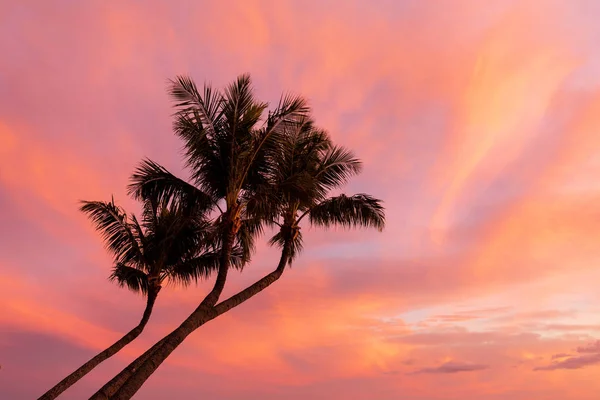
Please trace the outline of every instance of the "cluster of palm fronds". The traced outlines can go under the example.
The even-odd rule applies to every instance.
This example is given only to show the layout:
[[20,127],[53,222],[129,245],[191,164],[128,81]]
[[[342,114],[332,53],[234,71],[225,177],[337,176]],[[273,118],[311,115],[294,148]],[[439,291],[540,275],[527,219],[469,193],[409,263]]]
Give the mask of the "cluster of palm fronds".
[[[148,302],[141,323],[123,338],[62,381],[40,398],[53,399],[101,362],[137,337],[147,322],[160,287],[166,282],[186,285],[216,275],[214,286],[197,308],[180,326],[135,361],[91,398],[128,399],[187,336],[201,325],[252,297],[277,280],[302,249],[302,236],[299,223],[306,217],[311,224],[319,226],[368,227],[383,229],[385,218],[381,201],[365,194],[329,196],[332,190],[336,190],[361,171],[361,164],[351,151],[334,144],[327,132],[316,127],[305,100],[299,96],[283,95],[276,109],[266,112],[269,105],[255,98],[249,75],[243,75],[222,91],[215,91],[207,84],[201,92],[190,78],[180,77],[171,82],[169,93],[175,101],[174,130],[183,142],[185,163],[190,172],[191,182],[180,179],[152,160],[143,160],[130,178],[129,195],[142,203],[143,211],[139,221],[134,215],[129,215],[113,202],[84,202],[81,208],[91,219],[103,236],[107,248],[115,258],[111,280],[147,296]],[[276,233],[268,242],[281,248],[281,257],[275,270],[239,293],[219,302],[230,267],[241,268],[249,262],[257,240],[266,227],[276,228]]]

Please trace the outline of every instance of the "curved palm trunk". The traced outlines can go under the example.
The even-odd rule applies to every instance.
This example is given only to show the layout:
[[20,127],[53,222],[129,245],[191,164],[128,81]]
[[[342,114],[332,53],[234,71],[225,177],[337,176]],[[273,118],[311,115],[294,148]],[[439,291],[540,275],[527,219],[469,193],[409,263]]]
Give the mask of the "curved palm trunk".
[[103,400],[110,399],[115,393],[129,378],[149,357],[149,356],[165,342],[165,338],[162,339],[135,360],[122,371],[100,389],[93,395],[91,396],[89,400]]
[[[135,371],[128,370],[130,377],[111,398],[120,400],[129,399],[134,395],[149,377],[162,363],[185,339],[191,333],[200,326],[235,307],[262,291],[280,278],[288,261],[290,250],[290,242],[285,243],[280,260],[276,270],[267,275],[247,288],[226,300],[214,306],[200,305],[191,316],[174,331],[163,339],[164,343],[153,351],[149,351],[140,358],[146,356],[146,360],[141,363]],[[127,369],[122,372],[127,374]]]
[[38,400],[50,400],[54,399],[83,377],[101,363],[115,354],[141,334],[149,319],[158,294],[159,289],[150,291],[148,294],[146,306],[142,318],[137,326],[131,330],[116,342],[112,345],[91,359],[61,381],[41,396]]

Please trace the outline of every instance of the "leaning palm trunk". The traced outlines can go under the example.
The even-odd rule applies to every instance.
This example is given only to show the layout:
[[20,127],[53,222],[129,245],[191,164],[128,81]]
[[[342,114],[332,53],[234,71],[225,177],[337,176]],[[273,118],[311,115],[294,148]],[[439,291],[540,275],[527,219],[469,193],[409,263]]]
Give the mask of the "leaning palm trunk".
[[101,400],[110,399],[115,393],[129,378],[150,356],[158,348],[165,342],[165,337],[140,356],[125,369],[108,382],[91,397],[90,400]]
[[[90,400],[109,399],[130,399],[139,389],[149,377],[175,349],[184,341],[186,337],[199,327],[244,302],[265,289],[280,278],[289,260],[291,244],[288,240],[284,246],[278,266],[275,270],[242,291],[214,306],[201,305],[173,332],[163,339],[163,345],[158,344],[121,372],[113,381],[123,381],[118,377],[129,376],[126,382],[109,398],[110,394],[115,388],[113,387],[103,393],[97,392]],[[145,359],[142,363],[137,361]]]
[[91,359],[61,381],[41,396],[38,400],[52,400],[54,399],[82,378],[88,373],[101,363],[111,357],[134,340],[141,334],[147,323],[150,317],[159,290],[153,290],[148,293],[147,301],[145,310],[139,324],[112,345]]

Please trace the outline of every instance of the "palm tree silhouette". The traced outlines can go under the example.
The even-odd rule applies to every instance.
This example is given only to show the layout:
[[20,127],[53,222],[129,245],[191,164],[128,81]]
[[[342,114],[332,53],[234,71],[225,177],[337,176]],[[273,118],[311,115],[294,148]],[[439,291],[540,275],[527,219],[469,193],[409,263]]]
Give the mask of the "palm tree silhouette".
[[[193,314],[174,331],[137,359],[92,397],[96,399],[107,398],[128,399],[187,336],[201,325],[254,296],[277,280],[301,249],[302,241],[299,224],[305,216],[314,225],[372,226],[382,230],[384,223],[384,212],[379,200],[366,195],[326,197],[330,191],[344,184],[348,178],[360,171],[360,163],[348,150],[333,145],[327,133],[314,127],[302,100],[286,97],[275,112],[269,114],[265,128],[247,131],[260,119],[254,112],[249,117],[237,112],[225,111],[235,108],[231,105],[251,103],[239,109],[264,111],[266,105],[254,101],[250,89],[249,77],[243,76],[221,98],[221,103],[212,100],[210,87],[205,88],[204,96],[200,96],[190,79],[175,80],[172,92],[184,108],[177,116],[176,131],[186,141],[187,163],[192,169],[192,176],[199,189],[178,179],[156,164],[138,176],[137,184],[132,189],[135,196],[143,198],[146,194],[163,198],[172,196],[174,202],[185,202],[195,197],[203,198],[207,192],[215,202],[222,198],[227,208],[219,217],[221,221],[226,219],[228,224],[221,224],[222,232],[226,232],[221,240],[222,258],[215,287]],[[279,226],[278,233],[269,241],[282,247],[282,253],[277,269],[230,298],[217,304],[218,296],[210,297],[217,290],[226,267],[227,233],[238,230],[243,231],[245,223],[249,227],[245,236],[252,238],[266,225]],[[219,180],[224,180],[221,192],[211,188]],[[202,116],[207,114],[224,117],[213,119]],[[231,217],[232,210],[239,216],[237,221]],[[194,95],[182,95],[183,88]],[[220,144],[213,143],[212,138],[219,138]],[[236,114],[239,121],[229,119]],[[210,121],[211,128],[204,129]],[[201,145],[203,152],[197,150]]]
[[[109,279],[134,292],[143,294],[146,298],[146,306],[141,319],[137,325],[112,345],[95,356],[57,384],[39,398],[45,400],[54,399],[101,363],[115,354],[141,334],[149,319],[157,297],[164,282],[170,282],[186,286],[199,279],[208,277],[218,267],[218,255],[210,241],[214,230],[205,216],[206,206],[198,202],[185,205],[168,203],[157,198],[144,200],[141,222],[132,214],[128,216],[124,209],[116,205],[113,198],[110,202],[96,201],[83,201],[80,210],[87,214],[103,237],[107,250],[114,256],[114,266]],[[241,260],[239,252],[234,253],[234,262],[239,266]]]

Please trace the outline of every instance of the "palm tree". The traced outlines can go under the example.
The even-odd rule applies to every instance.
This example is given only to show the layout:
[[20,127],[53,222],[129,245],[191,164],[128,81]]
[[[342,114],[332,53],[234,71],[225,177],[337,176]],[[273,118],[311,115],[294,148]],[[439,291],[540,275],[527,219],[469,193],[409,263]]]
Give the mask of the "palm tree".
[[366,194],[328,196],[331,191],[339,188],[346,184],[349,178],[360,173],[363,165],[352,152],[341,146],[334,145],[328,133],[315,127],[311,118],[300,122],[290,131],[276,160],[271,182],[264,189],[263,203],[272,203],[268,209],[277,209],[276,220],[270,221],[279,227],[279,232],[270,240],[270,244],[282,247],[282,254],[287,252],[287,260],[290,264],[302,249],[302,236],[299,223],[307,216],[311,225],[327,228],[338,225],[344,227],[372,227],[382,231],[385,224],[385,215],[381,200]]
[[[280,278],[285,268],[298,254],[302,247],[302,238],[299,224],[306,216],[313,225],[328,227],[333,225],[374,227],[381,230],[385,222],[384,211],[380,200],[364,194],[349,196],[341,195],[333,197],[326,197],[330,191],[343,185],[349,177],[360,172],[361,165],[351,152],[341,147],[333,145],[327,133],[314,127],[312,121],[305,119],[300,119],[288,125],[280,141],[279,146],[271,149],[268,179],[262,185],[258,185],[253,197],[246,203],[246,209],[249,214],[261,215],[266,223],[280,226],[277,233],[269,243],[281,246],[282,251],[279,263],[275,270],[244,290],[206,311],[202,324],[218,316],[254,296]],[[111,383],[123,386],[115,393],[114,388],[104,393],[117,399],[127,399],[133,395],[149,375],[139,380],[137,373],[133,374],[133,370],[141,370],[150,363],[155,370],[161,361],[156,361],[155,354],[163,343],[160,342],[143,355]],[[156,182],[148,178],[147,182]]]
[[[109,279],[134,292],[143,294],[146,298],[146,306],[141,319],[137,325],[112,345],[95,356],[40,397],[42,400],[54,399],[101,363],[116,353],[140,335],[149,320],[154,304],[164,282],[169,281],[178,284],[187,285],[200,278],[206,278],[218,266],[218,254],[209,242],[214,230],[205,216],[206,203],[196,202],[194,207],[185,208],[178,204],[169,204],[159,199],[146,199],[143,203],[143,214],[140,222],[133,214],[129,215],[120,207],[116,205],[113,198],[110,202],[96,201],[83,201],[80,210],[90,217],[97,230],[101,232],[107,249],[114,256],[114,267]],[[241,260],[237,251],[234,258],[235,263],[239,266]]]

